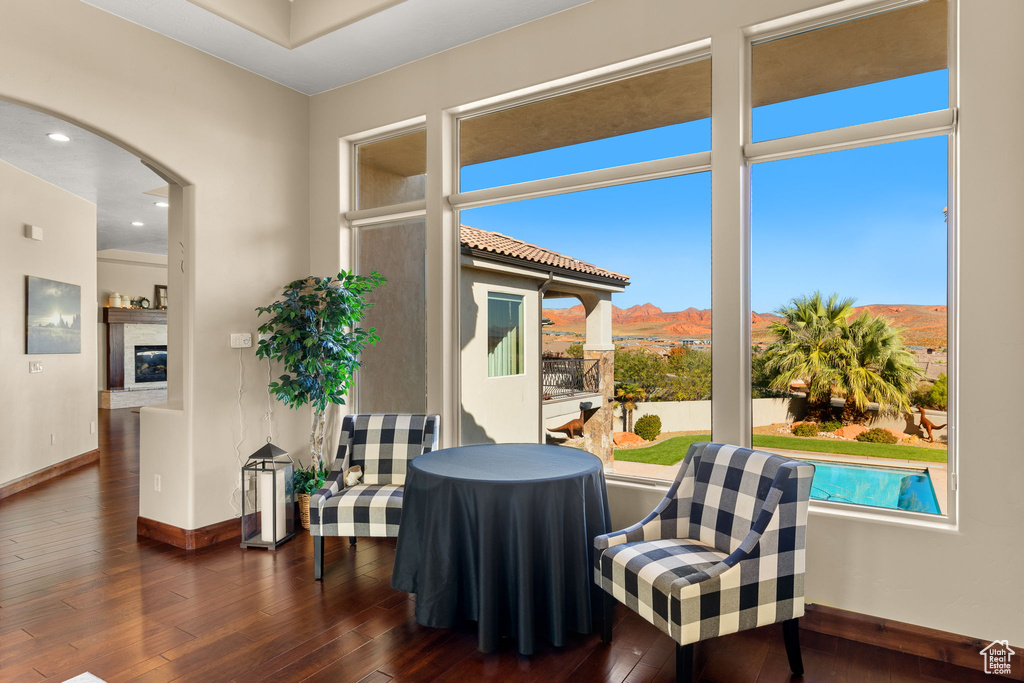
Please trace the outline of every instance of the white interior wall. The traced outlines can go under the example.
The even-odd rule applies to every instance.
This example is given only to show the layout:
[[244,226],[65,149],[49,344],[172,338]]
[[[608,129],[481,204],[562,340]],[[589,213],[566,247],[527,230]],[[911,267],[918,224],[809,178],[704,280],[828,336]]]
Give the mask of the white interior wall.
[[[266,440],[264,422],[266,365],[257,362],[253,350],[232,350],[229,345],[230,332],[255,332],[258,322],[254,309],[279,297],[282,285],[309,273],[308,97],[76,0],[6,0],[0,32],[0,98],[40,108],[113,139],[174,176],[185,187],[171,186],[169,257],[169,348],[172,371],[168,405],[159,410],[143,409],[140,515],[190,530],[238,515],[236,487],[242,458]],[[278,405],[275,415],[275,442],[297,454],[307,452],[308,411],[290,411]],[[92,279],[96,273],[94,235],[89,250]],[[153,491],[153,474],[162,474],[162,492]],[[246,387],[238,407],[240,369]],[[96,367],[90,364],[90,385],[95,389]]]
[[[1024,623],[1018,618],[1024,595],[1018,569],[1024,561],[1024,500],[1017,482],[1024,480],[1013,410],[1020,366],[1015,353],[1024,334],[1024,318],[1007,314],[1007,299],[1024,292],[1024,272],[1020,268],[1024,234],[1013,228],[1021,211],[1019,193],[1024,171],[1013,151],[1024,147],[1019,111],[1024,105],[1024,80],[1007,77],[1008,70],[1024,61],[1024,45],[1017,34],[1024,21],[1024,4],[1011,0],[961,3],[960,114],[961,150],[959,211],[964,239],[959,262],[961,343],[959,527],[941,529],[812,511],[809,533],[807,593],[811,601],[981,638],[1024,642]],[[347,234],[338,228],[338,211],[348,208],[342,193],[348,172],[339,166],[339,140],[378,127],[426,116],[428,135],[428,233],[440,249],[428,258],[431,317],[435,318],[432,363],[445,368],[430,390],[434,409],[449,405],[458,371],[443,364],[451,360],[437,340],[452,333],[443,324],[456,300],[445,281],[456,268],[450,217],[439,193],[451,190],[451,166],[442,152],[451,149],[448,109],[710,37],[712,41],[716,112],[733,111],[714,124],[713,189],[715,271],[713,277],[716,351],[714,425],[717,438],[744,440],[750,413],[743,405],[749,385],[745,331],[745,240],[737,230],[742,221],[738,76],[742,72],[743,27],[828,4],[814,0],[740,0],[728,3],[670,0],[596,1],[311,98],[312,210],[311,260],[321,269],[347,264]],[[610,485],[615,524],[625,525],[653,507],[661,496],[657,488]]]
[[[145,296],[150,299],[152,307],[156,308],[155,284],[167,285],[167,256],[112,249],[97,251],[97,281],[96,304],[99,310],[106,306],[110,295],[115,292],[123,295],[136,296]],[[102,320],[102,311],[98,311],[97,319],[98,388],[107,389],[106,325]]]
[[[96,205],[0,161],[0,355],[0,419],[6,444],[0,462],[0,485],[97,448],[97,434],[90,431],[97,418],[96,357],[95,261]],[[78,285],[81,289],[81,352],[76,354],[26,354],[26,279],[29,275]],[[23,237],[25,223],[43,228],[42,242]],[[42,362],[44,372],[29,374],[29,361]]]

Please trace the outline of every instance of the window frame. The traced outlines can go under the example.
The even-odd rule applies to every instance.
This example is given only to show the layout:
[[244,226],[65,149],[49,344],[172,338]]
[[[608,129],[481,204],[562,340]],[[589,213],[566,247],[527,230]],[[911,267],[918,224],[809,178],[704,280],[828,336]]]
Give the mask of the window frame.
[[[491,374],[490,356],[492,352],[488,350],[486,361],[487,365],[487,380],[497,380],[527,376],[527,355],[525,349],[527,341],[525,332],[526,314],[526,300],[525,295],[510,292],[499,289],[490,289],[486,291],[487,299],[487,332],[488,346],[490,341],[491,315],[491,300],[513,302],[518,305],[518,324],[516,329],[519,343],[517,353],[520,372],[496,375]],[[515,365],[514,361],[509,365]]]
[[[609,167],[571,174],[464,192],[460,192],[460,120],[466,118],[480,116],[547,99],[699,60],[712,58],[710,37],[666,50],[489,98],[445,109],[441,118],[450,137],[445,147],[450,165],[447,180],[452,191],[443,198],[446,209],[451,210],[453,227],[461,224],[460,214],[461,210],[602,188],[711,171],[711,151]],[[455,388],[455,404],[461,407],[463,399],[460,373],[456,368],[451,379]],[[462,434],[461,409],[454,412],[451,420],[456,435]],[[459,303],[463,294],[460,277],[454,277],[453,300]],[[647,478],[608,473],[609,478],[620,477],[630,481],[642,481]],[[669,484],[669,480],[648,480]],[[456,314],[455,325],[460,325]]]
[[[444,446],[457,446],[461,432],[460,279],[458,215],[460,209],[634,182],[641,172],[666,172],[666,176],[710,170],[712,178],[712,306],[715,311],[715,351],[718,361],[713,372],[712,426],[717,439],[750,446],[750,204],[749,185],[751,165],[786,155],[809,154],[933,134],[935,125],[949,128],[948,254],[948,349],[949,405],[948,508],[945,517],[900,511],[882,512],[867,507],[812,501],[811,514],[951,532],[957,532],[958,384],[958,315],[959,229],[957,112],[958,108],[958,0],[949,0],[948,44],[949,106],[938,121],[934,112],[757,143],[751,141],[750,76],[750,44],[914,3],[920,0],[841,0],[822,6],[750,24],[716,25],[701,37],[686,44],[493,95],[488,94],[461,102],[428,104],[424,115],[339,139],[341,210],[341,263],[349,262],[354,227],[427,216],[428,303],[437,308],[428,318],[428,409],[445,414],[449,425],[443,435]],[[714,59],[712,75],[711,152],[698,159],[659,160],[459,194],[459,118],[518,105],[709,55]],[[427,132],[427,188],[425,201],[352,212],[354,173],[352,145],[425,127]],[[626,490],[666,491],[671,482],[607,473],[607,478]]]
[[[749,288],[751,231],[750,214],[750,169],[754,164],[943,135],[947,136],[947,382],[947,511],[942,515],[871,507],[851,503],[811,500],[809,509],[815,514],[862,519],[888,524],[906,524],[946,530],[958,528],[958,403],[957,399],[959,334],[958,325],[959,293],[958,163],[957,0],[948,0],[947,47],[948,109],[756,142],[752,139],[752,47],[755,43],[777,39],[885,11],[915,4],[922,0],[889,0],[832,12],[826,7],[744,29],[742,102],[743,122],[742,153],[746,183],[745,216],[742,228],[747,255],[746,271],[748,275],[745,315],[749,322],[751,313]],[[752,410],[749,382],[743,408],[749,417]],[[747,446],[752,442],[752,421],[747,417]],[[745,362],[749,372],[751,353],[748,343]]]
[[[370,144],[412,133],[426,130],[426,116],[420,116],[351,135],[339,140],[339,184],[342,198],[338,220],[338,231],[343,234],[340,241],[343,251],[340,255],[343,263],[348,262],[350,271],[359,274],[361,230],[384,226],[388,224],[422,219],[426,231],[427,211],[426,199],[365,209],[357,209],[359,193],[359,173],[358,146]],[[361,369],[357,368],[353,376],[353,385],[347,397],[356,413],[361,412],[360,401],[360,381]],[[430,304],[430,284],[428,273],[425,293],[428,307]],[[430,360],[428,355],[428,377]]]

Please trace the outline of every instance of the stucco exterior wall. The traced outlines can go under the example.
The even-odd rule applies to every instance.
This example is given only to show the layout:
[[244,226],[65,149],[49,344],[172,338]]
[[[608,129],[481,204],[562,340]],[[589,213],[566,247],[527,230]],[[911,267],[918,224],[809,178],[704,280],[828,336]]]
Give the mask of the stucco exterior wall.
[[[461,309],[462,339],[462,403],[461,428],[462,444],[497,443],[535,443],[539,440],[540,418],[540,372],[539,313],[537,287],[532,280],[463,266],[461,273],[463,298]],[[523,304],[525,368],[522,375],[500,377],[488,377],[487,352],[487,312],[489,291],[523,296]]]

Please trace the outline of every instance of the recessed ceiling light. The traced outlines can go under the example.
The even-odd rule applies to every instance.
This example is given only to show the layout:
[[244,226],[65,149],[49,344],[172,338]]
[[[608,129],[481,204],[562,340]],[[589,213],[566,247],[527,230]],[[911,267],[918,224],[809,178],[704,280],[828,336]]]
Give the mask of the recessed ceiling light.
[[51,140],[62,142],[68,142],[72,139],[70,137],[62,133],[51,133],[47,135]]
[[157,202],[154,202],[155,206],[162,208],[168,208],[169,206],[170,205],[166,202],[161,201]]
[[136,227],[140,227],[144,226],[144,223],[139,221],[135,221],[131,223],[131,225]]

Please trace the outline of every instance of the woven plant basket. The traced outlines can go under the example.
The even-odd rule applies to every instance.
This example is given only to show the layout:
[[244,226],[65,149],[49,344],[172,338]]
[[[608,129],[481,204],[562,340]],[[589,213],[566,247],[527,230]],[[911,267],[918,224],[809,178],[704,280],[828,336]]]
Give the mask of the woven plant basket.
[[300,519],[302,527],[308,530],[310,527],[310,512],[309,510],[311,494],[301,493],[298,495],[300,511]]

